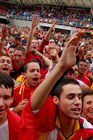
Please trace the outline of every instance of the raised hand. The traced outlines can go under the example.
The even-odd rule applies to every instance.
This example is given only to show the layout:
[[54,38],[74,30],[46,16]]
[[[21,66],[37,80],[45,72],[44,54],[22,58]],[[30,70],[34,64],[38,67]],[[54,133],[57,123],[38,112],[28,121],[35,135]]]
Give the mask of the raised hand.
[[70,68],[75,65],[76,61],[76,50],[81,39],[84,34],[84,31],[79,31],[77,32],[69,38],[71,39],[67,41],[66,44],[65,49],[64,47],[63,53],[60,59],[61,64],[62,62],[62,67],[65,66],[63,67],[67,69]]
[[1,34],[1,37],[2,35],[1,40],[7,39],[6,38],[8,34],[8,27],[4,26],[3,26]]
[[49,39],[50,34],[51,36],[52,31],[54,28],[56,24],[57,20],[56,19],[48,31],[45,37],[45,41],[46,39],[48,42]]
[[35,14],[32,21],[32,26],[31,24],[32,28],[34,28],[38,25],[37,16]]
[[66,43],[65,49],[64,47],[63,53],[57,64],[56,64],[54,68],[44,81],[38,86],[31,98],[31,104],[32,110],[36,110],[41,109],[39,108],[43,105],[42,104],[48,96],[52,88],[57,81],[63,74],[67,69],[75,65],[76,61],[76,53],[75,53],[79,43],[81,39],[84,34],[84,31],[78,31],[78,32],[71,36],[70,41],[69,39]]

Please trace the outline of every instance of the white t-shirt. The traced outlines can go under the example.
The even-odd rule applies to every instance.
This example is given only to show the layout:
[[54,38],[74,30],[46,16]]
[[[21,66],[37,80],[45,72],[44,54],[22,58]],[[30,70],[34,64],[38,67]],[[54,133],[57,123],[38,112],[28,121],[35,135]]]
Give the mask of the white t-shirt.
[[9,140],[9,134],[8,123],[8,119],[4,122],[5,123],[1,125],[0,128],[0,140]]

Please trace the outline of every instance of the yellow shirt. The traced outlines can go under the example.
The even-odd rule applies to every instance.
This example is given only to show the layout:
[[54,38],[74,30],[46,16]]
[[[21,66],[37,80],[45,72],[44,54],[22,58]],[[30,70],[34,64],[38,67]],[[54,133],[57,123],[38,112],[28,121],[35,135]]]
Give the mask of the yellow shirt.
[[63,134],[62,134],[60,121],[59,120],[58,116],[57,115],[56,121],[56,125],[59,131],[60,136],[62,139],[63,140],[71,140],[75,134],[78,129],[80,128],[79,121],[77,119],[75,122],[74,130],[72,135],[68,138],[65,138]]

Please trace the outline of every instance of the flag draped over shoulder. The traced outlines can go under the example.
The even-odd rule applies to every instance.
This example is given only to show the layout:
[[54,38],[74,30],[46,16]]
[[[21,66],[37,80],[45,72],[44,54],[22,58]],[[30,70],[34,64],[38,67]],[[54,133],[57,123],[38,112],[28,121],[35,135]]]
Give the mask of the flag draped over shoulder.
[[47,133],[51,131],[55,128],[55,124],[56,112],[56,107],[52,100],[51,96],[49,96],[43,104],[41,108],[36,114],[32,112],[31,107],[30,99],[29,101],[25,108],[24,109],[22,115],[21,130],[21,134],[20,132],[21,138],[23,140],[35,140],[39,139],[40,132],[41,133]]

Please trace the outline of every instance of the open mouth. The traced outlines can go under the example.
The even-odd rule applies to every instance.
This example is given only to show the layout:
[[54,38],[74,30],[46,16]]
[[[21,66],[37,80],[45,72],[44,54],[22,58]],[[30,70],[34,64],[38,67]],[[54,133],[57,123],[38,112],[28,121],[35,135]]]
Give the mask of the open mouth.
[[80,114],[81,112],[81,108],[75,108],[70,110],[72,111],[76,114]]
[[8,68],[2,68],[3,71],[8,71]]
[[16,61],[16,63],[19,63],[21,61]]
[[36,49],[36,47],[33,47],[33,49]]
[[38,80],[38,78],[32,78],[34,79],[32,80],[37,82]]
[[5,110],[4,109],[0,109],[0,116]]

